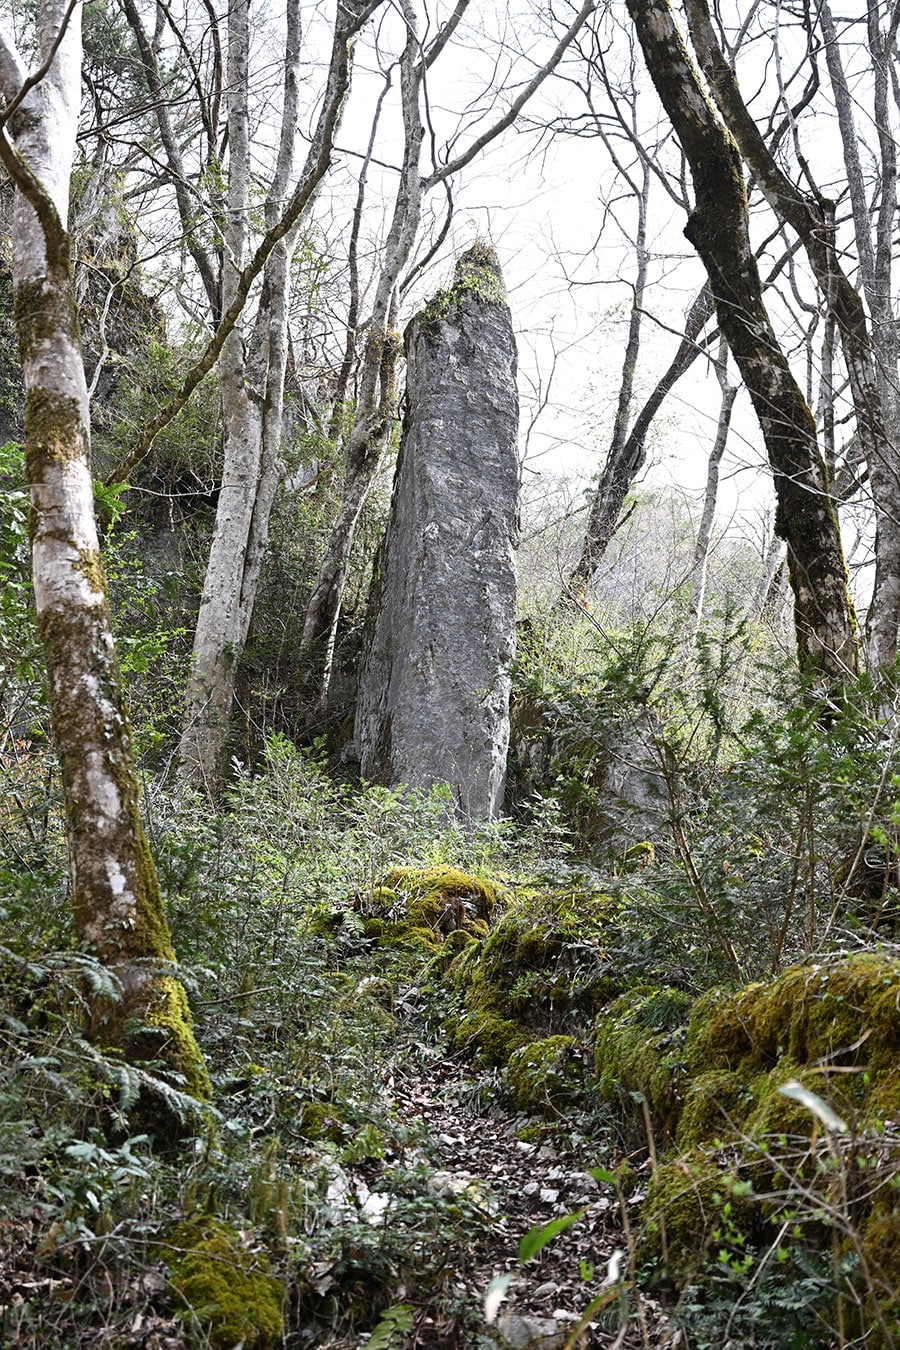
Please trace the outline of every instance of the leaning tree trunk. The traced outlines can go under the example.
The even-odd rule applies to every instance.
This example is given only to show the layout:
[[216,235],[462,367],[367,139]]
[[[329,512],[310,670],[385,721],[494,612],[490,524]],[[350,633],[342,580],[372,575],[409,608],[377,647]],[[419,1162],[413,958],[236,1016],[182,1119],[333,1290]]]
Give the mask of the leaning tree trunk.
[[634,482],[646,462],[648,434],[654,419],[662,404],[677,382],[688,370],[702,350],[698,340],[714,309],[708,285],[704,285],[686,315],[684,336],[672,361],[637,415],[629,433],[620,440],[614,436],[601,478],[591,499],[588,524],[580,557],[568,580],[568,590],[577,593],[590,582],[621,522],[623,507]]
[[699,632],[702,622],[707,587],[709,556],[718,495],[719,471],[727,442],[733,408],[740,386],[729,383],[727,370],[728,354],[727,344],[722,340],[716,366],[716,371],[721,393],[720,408],[715,439],[709,457],[707,467],[707,480],[701,517],[695,544],[691,584],[691,602],[695,637]]
[[626,496],[634,478],[632,467],[635,457],[624,454],[633,395],[635,373],[640,350],[644,295],[649,266],[649,254],[646,242],[651,170],[649,161],[644,159],[641,189],[636,194],[638,218],[635,252],[637,267],[616,411],[606,465],[592,497],[587,526],[580,556],[568,579],[567,589],[578,593],[590,582],[609,543]]
[[[48,72],[22,99],[10,120],[15,146],[0,132],[0,154],[18,189],[12,216],[12,266],[15,312],[26,387],[26,461],[32,508],[32,557],[37,618],[47,665],[51,710],[65,793],[76,936],[113,973],[121,997],[94,999],[92,1034],[102,1045],[122,1050],[129,1061],[150,1061],[193,1096],[208,1097],[209,1081],[194,1035],[184,989],[178,980],[155,869],[139,813],[138,793],[93,512],[89,414],[72,275],[71,240],[64,227],[80,100],[80,5],[76,5],[56,53],[49,59],[67,8],[63,0],[44,0],[38,12],[39,43]],[[13,45],[0,32],[0,77],[8,108],[22,88],[26,73]]]
[[882,150],[882,185],[892,185],[882,193],[877,228],[881,247],[873,253],[869,232],[869,208],[853,123],[852,99],[843,74],[837,40],[827,3],[820,10],[826,60],[831,76],[843,146],[863,284],[872,317],[871,333],[861,297],[845,272],[836,242],[834,203],[805,195],[781,169],[745,104],[732,69],[721,50],[710,16],[707,0],[685,0],[693,42],[720,112],[776,216],[787,222],[800,238],[830,314],[840,332],[858,430],[869,469],[876,519],[874,592],[867,619],[867,646],[870,666],[888,666],[895,660],[900,619],[900,486],[894,449],[900,424],[896,391],[897,344],[891,304],[890,265],[896,177],[895,151],[887,119],[885,72],[875,60],[876,118]]
[[668,0],[626,0],[650,73],[690,165],[696,202],[685,231],[704,263],[715,301],[719,323],[750,394],[765,441],[777,498],[776,532],[787,542],[799,666],[805,673],[830,680],[844,680],[858,671],[858,636],[840,538],[825,467],[819,452],[814,421],[775,335],[763,302],[761,283],[750,242],[747,203],[741,159],[735,143],[718,118],[701,85],[699,75],[677,29]]

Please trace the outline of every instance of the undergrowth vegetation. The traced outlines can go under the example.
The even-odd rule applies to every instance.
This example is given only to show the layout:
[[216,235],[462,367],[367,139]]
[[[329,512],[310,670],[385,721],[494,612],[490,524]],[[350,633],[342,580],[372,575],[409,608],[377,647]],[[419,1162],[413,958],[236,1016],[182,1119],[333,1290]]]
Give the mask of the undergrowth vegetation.
[[[214,1086],[213,1107],[201,1115],[170,1084],[160,1087],[186,1119],[187,1139],[168,1148],[143,1134],[131,1108],[154,1071],[99,1054],[85,1038],[86,995],[111,977],[70,942],[65,841],[56,767],[33,699],[29,716],[6,724],[2,749],[0,1015],[0,1303],[10,1345],[359,1346],[495,1344],[494,1332],[460,1280],[490,1265],[498,1220],[488,1181],[444,1191],[434,1185],[433,1141],[405,1104],[416,1085],[450,1062],[476,1108],[505,1108],[526,1140],[565,1137],[585,1168],[604,1158],[609,1192],[621,1206],[626,1259],[618,1297],[600,1300],[589,1343],[649,1344],[643,1299],[663,1299],[685,1346],[895,1346],[900,1338],[897,1292],[900,967],[895,941],[900,775],[892,690],[860,682],[829,703],[792,684],[777,664],[751,689],[752,633],[729,626],[697,647],[650,627],[614,638],[596,633],[561,656],[527,635],[517,676],[511,818],[489,829],[462,826],[440,788],[425,796],[344,781],[323,742],[301,751],[282,733],[268,735],[260,764],[236,765],[218,810],[147,779],[145,809],[174,941]],[[144,616],[178,641],[158,592],[127,573],[146,601]],[[149,750],[166,738],[163,696],[140,711]]]

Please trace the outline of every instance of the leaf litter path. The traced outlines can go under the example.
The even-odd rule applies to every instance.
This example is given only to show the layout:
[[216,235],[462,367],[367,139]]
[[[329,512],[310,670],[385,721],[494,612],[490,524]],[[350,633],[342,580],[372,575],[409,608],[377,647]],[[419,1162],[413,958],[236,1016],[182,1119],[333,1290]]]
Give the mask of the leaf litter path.
[[[473,1081],[454,1058],[436,1058],[422,1077],[423,1062],[403,1073],[396,1069],[392,1084],[394,1107],[400,1120],[423,1138],[425,1158],[433,1170],[428,1187],[439,1198],[474,1200],[490,1217],[487,1234],[467,1265],[449,1273],[448,1304],[481,1310],[491,1280],[506,1273],[513,1276],[493,1327],[499,1345],[514,1350],[548,1350],[569,1345],[664,1350],[681,1342],[659,1303],[620,1286],[619,1295],[611,1295],[611,1278],[618,1267],[627,1276],[627,1245],[619,1203],[613,1186],[595,1180],[586,1169],[596,1165],[589,1140],[566,1129],[564,1120],[534,1129],[535,1119],[505,1110],[499,1101],[485,1101],[490,1080]],[[428,1307],[418,1309],[407,1346],[414,1350],[486,1345],[490,1343],[449,1313]],[[525,1265],[518,1261],[519,1241],[529,1231],[582,1210],[581,1218],[556,1236]],[[606,1291],[611,1296],[596,1320],[575,1335],[589,1302]],[[529,1143],[517,1136],[528,1133]]]

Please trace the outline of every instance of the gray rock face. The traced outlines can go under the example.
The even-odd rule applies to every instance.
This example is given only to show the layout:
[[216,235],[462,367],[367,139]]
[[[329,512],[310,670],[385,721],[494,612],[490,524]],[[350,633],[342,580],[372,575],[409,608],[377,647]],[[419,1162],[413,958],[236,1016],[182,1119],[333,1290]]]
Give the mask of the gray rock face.
[[490,820],[502,804],[509,733],[509,664],[514,654],[515,576],[514,553],[518,503],[516,349],[496,254],[478,243],[458,260],[453,289],[438,296],[406,328],[407,409],[388,528],[377,566],[371,620],[363,658],[355,732],[363,777],[385,784],[426,788],[447,782],[462,817]]

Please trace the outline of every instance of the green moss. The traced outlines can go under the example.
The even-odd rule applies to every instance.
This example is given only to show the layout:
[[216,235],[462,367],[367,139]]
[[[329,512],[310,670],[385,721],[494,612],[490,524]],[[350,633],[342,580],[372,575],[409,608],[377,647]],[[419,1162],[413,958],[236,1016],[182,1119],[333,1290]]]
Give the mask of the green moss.
[[680,1085],[683,1075],[682,1026],[687,1014],[688,996],[677,990],[641,987],[623,995],[598,1017],[595,1026],[595,1070],[600,1095],[604,1100],[619,1104],[627,1117],[637,1117],[642,1132],[645,1126],[641,1097],[647,1102],[655,1128],[672,1134],[681,1108]]
[[391,871],[373,891],[373,903],[383,908],[394,908],[399,903],[405,906],[408,919],[416,926],[429,927],[445,933],[477,922],[481,927],[490,919],[503,892],[498,884],[449,867],[434,867],[426,869],[399,868]]
[[265,1254],[249,1251],[242,1243],[240,1236],[226,1224],[214,1218],[205,1217],[188,1220],[178,1225],[169,1237],[170,1247],[164,1254],[172,1287],[181,1302],[204,1329],[213,1350],[230,1350],[239,1344],[247,1350],[268,1350],[280,1340],[283,1332],[282,1304],[284,1296],[284,1284],[270,1273],[270,1264]]
[[724,1209],[728,1206],[729,1221],[740,1232],[749,1226],[752,1215],[749,1197],[733,1193],[738,1178],[733,1166],[721,1162],[715,1153],[694,1149],[678,1159],[658,1167],[651,1178],[642,1212],[643,1225],[637,1240],[636,1261],[639,1267],[652,1265],[658,1278],[679,1287],[684,1286],[704,1268],[713,1244],[720,1241]]
[[696,1003],[689,1025],[687,1051],[689,1061],[697,1066],[761,1071],[769,1069],[785,1054],[802,1064],[822,1059],[847,1066],[872,1060],[893,1062],[900,1044],[900,962],[879,953],[862,953],[852,957],[792,968],[769,984],[754,984],[732,995],[714,990]]
[[325,1140],[335,1143],[342,1143],[347,1135],[347,1127],[341,1118],[337,1108],[332,1104],[316,1101],[310,1101],[303,1104],[299,1130],[301,1136],[313,1142]]
[[106,595],[106,580],[102,560],[98,550],[92,550],[82,549],[79,553],[77,560],[73,565],[74,569],[83,575],[94,592],[99,595]]
[[856,1314],[861,1323],[853,1329],[865,1334],[865,1345],[873,1350],[892,1350],[900,1333],[900,1212],[896,1206],[888,1210],[878,1209],[862,1228],[860,1245],[861,1253],[869,1278],[866,1284],[864,1301],[865,1307]]
[[83,423],[81,407],[77,399],[64,396],[38,386],[32,386],[26,390],[25,406],[26,464],[29,481],[41,481],[44,476],[44,464],[48,461],[63,467],[75,459],[87,463],[88,453],[87,431]]
[[148,1027],[157,1042],[157,1050],[152,1059],[165,1065],[167,1070],[175,1075],[182,1090],[201,1100],[208,1100],[211,1095],[211,1086],[205,1063],[194,1033],[193,1022],[184,987],[173,975],[161,975],[154,982],[152,1000],[147,1010],[142,1034],[146,1036]]
[[456,264],[453,283],[449,289],[439,291],[416,318],[426,327],[435,325],[445,318],[459,301],[468,295],[490,304],[506,304],[507,298],[498,257],[495,249],[484,241],[477,239],[470,249],[460,256]]
[[[684,1057],[684,1104],[675,1139],[689,1160],[715,1156],[716,1139],[741,1166],[753,1167],[754,1184],[767,1199],[742,1199],[744,1220],[769,1242],[783,1221],[785,1204],[790,1204],[791,1178],[806,1158],[813,1170],[806,1185],[827,1187],[832,1171],[819,1163],[830,1154],[821,1137],[824,1128],[813,1111],[780,1090],[792,1079],[823,1100],[859,1134],[874,1125],[876,1146],[879,1126],[900,1116],[900,1013],[900,962],[876,951],[791,968],[767,984],[754,984],[736,992],[711,991],[696,1002],[691,1013]],[[653,1226],[653,1214],[677,1196],[675,1225],[666,1232],[670,1267],[678,1283],[701,1269],[687,1205],[700,1232],[707,1188],[695,1184],[693,1161],[688,1189],[696,1193],[692,1201],[677,1187],[682,1164],[666,1162],[653,1182],[647,1202],[647,1253],[658,1262],[662,1238]],[[613,1048],[633,1076],[636,1065],[654,1093],[654,1060],[646,1044],[613,1038]],[[866,1225],[875,1189],[850,1185],[855,1223]],[[817,1246],[830,1241],[826,1219],[805,1218],[805,1237]],[[889,1224],[874,1238],[887,1249]],[[821,1215],[827,1215],[831,1201],[824,1195]]]
[[460,994],[467,1009],[493,1011],[497,1016],[518,1021],[535,1030],[570,1012],[594,1013],[599,1002],[619,991],[604,954],[603,938],[615,923],[620,903],[601,892],[564,890],[556,892],[521,892],[495,923],[483,944],[459,954],[449,965],[445,979]]
[[509,1058],[503,1078],[513,1101],[518,1108],[529,1113],[554,1113],[577,1093],[581,1085],[580,1065],[576,1057],[576,1042],[572,1036],[553,1036],[527,1044],[513,1051]]
[[695,1077],[685,1091],[682,1109],[675,1136],[678,1147],[682,1150],[688,1150],[704,1141],[731,1134],[736,1126],[740,1127],[752,1105],[752,1097],[746,1082],[740,1075],[730,1070],[715,1069]]
[[457,1021],[451,1020],[446,1027],[451,1044],[454,1048],[474,1053],[476,1063],[488,1067],[504,1067],[515,1050],[529,1042],[530,1037],[518,1024],[488,1011],[468,1012]]

